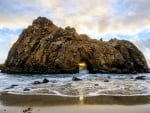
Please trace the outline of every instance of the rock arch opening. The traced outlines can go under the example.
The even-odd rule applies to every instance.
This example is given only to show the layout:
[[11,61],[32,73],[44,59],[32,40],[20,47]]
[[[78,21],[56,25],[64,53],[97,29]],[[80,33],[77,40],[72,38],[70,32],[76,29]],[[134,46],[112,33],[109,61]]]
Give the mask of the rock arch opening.
[[87,61],[81,60],[79,63],[79,73],[89,73],[89,63]]
[[83,70],[87,69],[87,65],[86,62],[80,62],[79,65],[79,70]]

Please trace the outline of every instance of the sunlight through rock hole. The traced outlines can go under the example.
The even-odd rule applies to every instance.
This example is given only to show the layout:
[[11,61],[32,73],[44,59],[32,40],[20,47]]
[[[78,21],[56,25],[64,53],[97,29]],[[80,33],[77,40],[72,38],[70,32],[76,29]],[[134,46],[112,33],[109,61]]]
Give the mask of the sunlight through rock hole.
[[86,62],[80,62],[79,65],[79,73],[84,74],[88,73],[87,65]]

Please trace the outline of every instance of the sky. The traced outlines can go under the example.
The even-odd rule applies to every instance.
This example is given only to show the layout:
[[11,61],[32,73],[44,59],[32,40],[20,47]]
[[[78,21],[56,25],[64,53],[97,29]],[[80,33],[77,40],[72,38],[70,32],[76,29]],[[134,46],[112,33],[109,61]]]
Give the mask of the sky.
[[98,39],[103,38],[103,40],[108,40],[112,38],[125,39],[133,42],[144,54],[149,64],[150,64],[150,0],[0,0],[0,63],[4,63],[7,57],[8,52],[12,45],[18,38],[23,29],[32,24],[33,20],[40,16],[46,17],[53,21],[57,26],[64,27],[68,26],[75,27],[78,33],[84,33],[88,35],[92,38]]

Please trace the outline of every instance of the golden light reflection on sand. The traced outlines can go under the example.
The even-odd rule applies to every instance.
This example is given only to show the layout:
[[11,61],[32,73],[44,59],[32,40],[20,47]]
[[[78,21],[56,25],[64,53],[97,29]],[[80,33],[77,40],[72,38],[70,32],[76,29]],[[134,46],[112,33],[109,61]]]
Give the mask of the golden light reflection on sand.
[[80,95],[79,99],[80,103],[80,104],[84,104],[84,99],[83,95]]
[[79,104],[84,104],[84,97],[83,86],[81,85],[78,91],[79,91],[79,96],[80,94],[79,99]]
[[[81,85],[79,89],[78,92],[79,90],[79,96],[80,94],[79,98],[79,102],[80,104],[84,104],[84,98],[83,87]],[[80,70],[84,70],[87,69],[87,64],[84,62],[80,62],[79,64],[79,68]]]

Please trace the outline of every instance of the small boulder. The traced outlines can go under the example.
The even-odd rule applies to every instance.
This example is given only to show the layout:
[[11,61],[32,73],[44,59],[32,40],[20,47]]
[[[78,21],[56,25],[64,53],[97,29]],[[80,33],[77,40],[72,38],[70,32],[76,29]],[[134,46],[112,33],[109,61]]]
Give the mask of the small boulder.
[[145,80],[145,76],[138,76],[134,79],[137,80]]
[[46,79],[43,79],[42,83],[48,83],[49,81],[49,80],[45,78]]
[[94,84],[94,86],[99,86],[99,84]]
[[72,79],[72,81],[81,81],[83,79],[78,78],[75,76],[73,76]]
[[130,79],[134,79],[131,75]]
[[4,89],[11,89],[19,85],[11,85],[11,86]]
[[109,82],[109,80],[107,79],[105,79],[104,82]]
[[32,84],[34,85],[41,84],[41,82],[39,81],[34,81]]
[[14,87],[19,86],[16,84],[10,86]]
[[30,91],[30,89],[28,88],[26,88],[22,91]]

